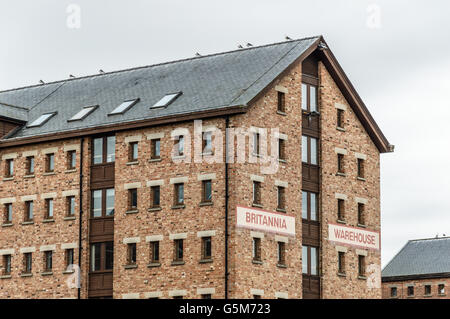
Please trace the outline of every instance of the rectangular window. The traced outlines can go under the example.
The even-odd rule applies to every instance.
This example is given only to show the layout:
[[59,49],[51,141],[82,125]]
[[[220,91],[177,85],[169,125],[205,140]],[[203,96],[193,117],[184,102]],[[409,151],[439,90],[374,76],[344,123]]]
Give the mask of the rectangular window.
[[34,156],[30,156],[26,158],[26,167],[27,175],[33,175],[35,171],[35,161]]
[[24,256],[23,263],[23,273],[28,274],[30,274],[32,271],[32,253],[24,253],[23,258]]
[[151,142],[151,159],[160,159],[160,139],[152,139]]
[[425,285],[424,288],[424,293],[426,296],[430,296],[432,294],[431,291],[431,285]]
[[312,275],[316,276],[316,274],[317,276],[319,271],[318,260],[318,247],[304,246],[302,248],[302,270],[303,274]]
[[115,211],[115,192],[114,188],[110,189],[106,189],[106,210],[105,212],[106,216],[113,216]]
[[277,189],[277,209],[280,210],[284,211],[286,208],[285,203],[286,205],[285,196],[285,187],[278,186]]
[[150,257],[151,263],[159,263],[160,259],[159,254],[159,241],[152,241],[154,242],[150,242]]
[[101,268],[101,253],[102,244],[100,243],[96,243],[91,245],[91,261],[90,259],[91,265],[91,271],[99,271]]
[[256,205],[261,205],[261,182],[255,181],[253,181],[253,204]]
[[279,160],[286,160],[285,143],[286,143],[284,139],[278,139],[278,150]]
[[44,254],[44,272],[52,272],[53,262],[53,252],[51,251],[45,251]]
[[212,295],[210,294],[202,294],[201,297],[201,299],[212,299]]
[[66,268],[74,264],[74,249],[66,249],[65,252],[65,256]]
[[183,239],[178,239],[174,240],[174,261],[177,262],[183,261]]
[[345,274],[345,253],[343,252],[338,252],[338,273],[341,274]]
[[67,198],[66,196],[67,206],[67,216],[74,216],[75,214],[75,196],[68,196]]
[[174,184],[174,195],[175,193],[174,204],[175,206],[184,205],[184,184],[182,183],[176,183],[178,184]]
[[33,201],[26,201],[25,204],[25,211],[24,220],[25,222],[34,220],[33,219],[33,211],[34,205]]
[[358,158],[357,161],[357,176],[360,178],[364,178],[364,160]]
[[8,224],[12,223],[13,213],[12,203],[8,203],[4,205],[4,224]]
[[113,246],[113,242],[106,242],[100,243],[91,244],[90,259],[90,265],[91,271],[95,271],[112,270],[113,268],[114,253]]
[[277,259],[278,265],[286,265],[285,254],[285,243],[283,242],[278,242]]
[[10,275],[11,273],[11,255],[7,254],[9,255],[3,255],[3,275]]
[[278,106],[277,110],[280,112],[285,113],[285,93],[283,92],[278,91]]
[[393,298],[397,297],[398,292],[397,287],[391,287],[390,292],[390,296]]
[[129,143],[129,162],[133,162],[138,160],[138,142],[133,142]]
[[8,159],[6,160],[5,175],[7,177],[12,177],[14,174],[14,160],[12,159]]
[[441,295],[445,295],[445,285],[443,284],[439,284],[438,287],[438,294]]
[[92,213],[92,217],[96,218],[100,217],[104,217],[113,216],[114,214],[115,196],[115,192],[114,187],[110,189],[96,190],[92,191],[92,202],[91,207]]
[[317,112],[317,90],[316,86],[304,83],[302,83],[302,89],[301,93],[302,97],[301,105],[302,103],[302,108],[304,111],[313,112]]
[[151,200],[152,208],[159,208],[160,206],[160,186],[152,186],[151,189]]
[[303,163],[307,163],[313,165],[318,165],[318,147],[317,139],[315,138],[303,135],[302,138],[302,161]]
[[341,199],[338,199],[337,202],[337,219],[340,221],[345,221],[345,200]]
[[344,155],[342,154],[337,154],[337,172],[343,174],[345,173],[344,164]]
[[106,162],[109,163],[115,162],[115,136],[108,136],[106,139]]
[[128,210],[137,210],[138,196],[138,194],[137,189],[129,189],[128,192]]
[[185,141],[184,136],[180,135],[176,141],[175,144],[178,157],[179,156],[183,156],[184,154],[184,145]]
[[212,259],[212,242],[211,237],[202,237],[202,254],[201,259],[204,260],[208,260]]
[[358,275],[361,276],[365,276],[365,256],[359,255],[358,256]]
[[46,212],[45,219],[53,219],[54,206],[53,205],[54,203],[53,199],[47,199],[45,200],[46,206]]
[[260,262],[261,262],[261,239],[259,238],[253,238],[253,242],[252,253],[253,261]]
[[213,153],[212,138],[212,131],[202,132],[202,144],[203,154],[211,154]]
[[72,170],[76,168],[76,151],[70,151],[68,152],[67,153],[67,168],[68,170]]
[[98,164],[103,163],[103,138],[95,138],[93,141],[93,164]]
[[302,191],[302,218],[305,220],[314,221],[318,221],[318,201],[317,194],[315,193],[310,192]]
[[414,286],[408,286],[407,289],[407,296],[414,296]]
[[261,138],[260,133],[253,133],[253,155],[256,156],[260,155],[261,147],[260,149]]
[[203,181],[202,182],[202,190],[203,188],[202,197],[202,202],[207,203],[213,202],[212,201],[212,181],[210,180],[205,180]]
[[115,136],[109,136],[107,137],[102,137],[93,139],[93,164],[111,163],[115,161]]
[[127,264],[130,265],[135,265],[136,263],[137,252],[136,243],[131,243],[127,244]]
[[365,225],[365,205],[362,203],[358,203],[358,224],[361,225]]
[[337,127],[340,128],[344,128],[344,111],[341,109],[337,109]]
[[55,158],[53,153],[49,153],[51,154],[46,154],[46,172],[54,172]]

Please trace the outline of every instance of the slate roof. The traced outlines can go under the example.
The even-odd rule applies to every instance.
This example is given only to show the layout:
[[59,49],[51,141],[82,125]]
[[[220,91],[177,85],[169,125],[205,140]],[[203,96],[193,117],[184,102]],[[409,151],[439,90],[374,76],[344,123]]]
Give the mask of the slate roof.
[[450,273],[450,237],[410,240],[400,251],[385,267],[382,272],[382,277],[408,276],[446,273]]
[[[8,138],[27,137],[101,126],[111,124],[176,115],[180,115],[212,109],[241,106],[246,106],[250,101],[321,37],[306,38],[188,59],[73,79],[69,79],[46,84],[4,91],[0,92],[0,116],[11,117],[14,112],[6,104],[22,108],[16,118],[30,123],[42,114],[55,111],[58,113],[42,126],[30,128],[24,127]],[[149,108],[166,94],[182,91],[182,95],[166,108],[151,109]],[[137,97],[141,100],[123,115],[107,116],[111,111],[123,102]],[[94,112],[81,121],[66,122],[84,106],[100,105]]]

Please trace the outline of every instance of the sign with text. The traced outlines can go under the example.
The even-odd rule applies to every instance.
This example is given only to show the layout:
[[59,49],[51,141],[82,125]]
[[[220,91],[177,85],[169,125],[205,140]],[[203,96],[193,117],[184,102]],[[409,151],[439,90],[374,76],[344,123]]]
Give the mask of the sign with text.
[[274,213],[258,209],[245,207],[241,206],[237,206],[236,210],[237,220],[237,227],[245,228],[286,235],[291,236],[295,236],[295,217],[289,216],[285,214],[281,213]]
[[371,231],[364,229],[341,225],[329,223],[328,226],[329,236],[329,240],[338,244],[340,244],[352,246],[367,249],[380,250],[380,236],[379,232]]

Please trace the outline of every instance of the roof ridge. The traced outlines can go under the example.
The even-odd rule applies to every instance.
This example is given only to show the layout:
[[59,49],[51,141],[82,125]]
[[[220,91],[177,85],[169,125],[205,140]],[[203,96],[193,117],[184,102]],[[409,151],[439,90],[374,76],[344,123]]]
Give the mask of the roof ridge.
[[450,236],[446,236],[444,237],[438,237],[430,238],[414,239],[408,241],[408,242],[421,241],[434,240],[449,239],[450,239]]
[[216,56],[226,54],[266,47],[270,46],[299,41],[302,41],[321,37],[321,35],[316,35],[318,36],[313,36],[283,41],[271,43],[263,45],[244,48],[227,51],[224,51],[205,55],[186,58],[164,62],[157,63],[148,65],[118,70],[97,74],[93,74],[84,76],[66,79],[53,81],[42,84],[37,84],[14,88],[4,90],[0,90],[0,93],[4,93],[23,89],[40,87],[44,87],[48,85],[62,83],[95,77],[137,70],[159,66],[164,65],[175,63],[182,62]]

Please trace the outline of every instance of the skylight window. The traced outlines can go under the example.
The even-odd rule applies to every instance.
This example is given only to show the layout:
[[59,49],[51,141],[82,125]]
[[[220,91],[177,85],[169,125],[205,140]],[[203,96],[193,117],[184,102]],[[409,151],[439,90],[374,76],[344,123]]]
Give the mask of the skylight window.
[[98,107],[99,106],[87,106],[89,107],[84,107],[77,113],[71,118],[67,121],[75,121],[82,120],[86,117]]
[[53,113],[49,113],[43,114],[40,116],[30,124],[29,123],[28,127],[38,127],[42,125],[46,122],[53,116],[57,113],[55,112],[51,112]]
[[152,108],[165,107],[172,103],[178,96],[182,94],[182,92],[176,92],[178,93],[174,93],[168,94],[166,95],[162,98],[156,103],[152,106]]
[[139,98],[137,99],[129,100],[124,102],[121,104],[110,113],[108,114],[110,115],[123,114],[127,111],[138,102],[139,102]]

